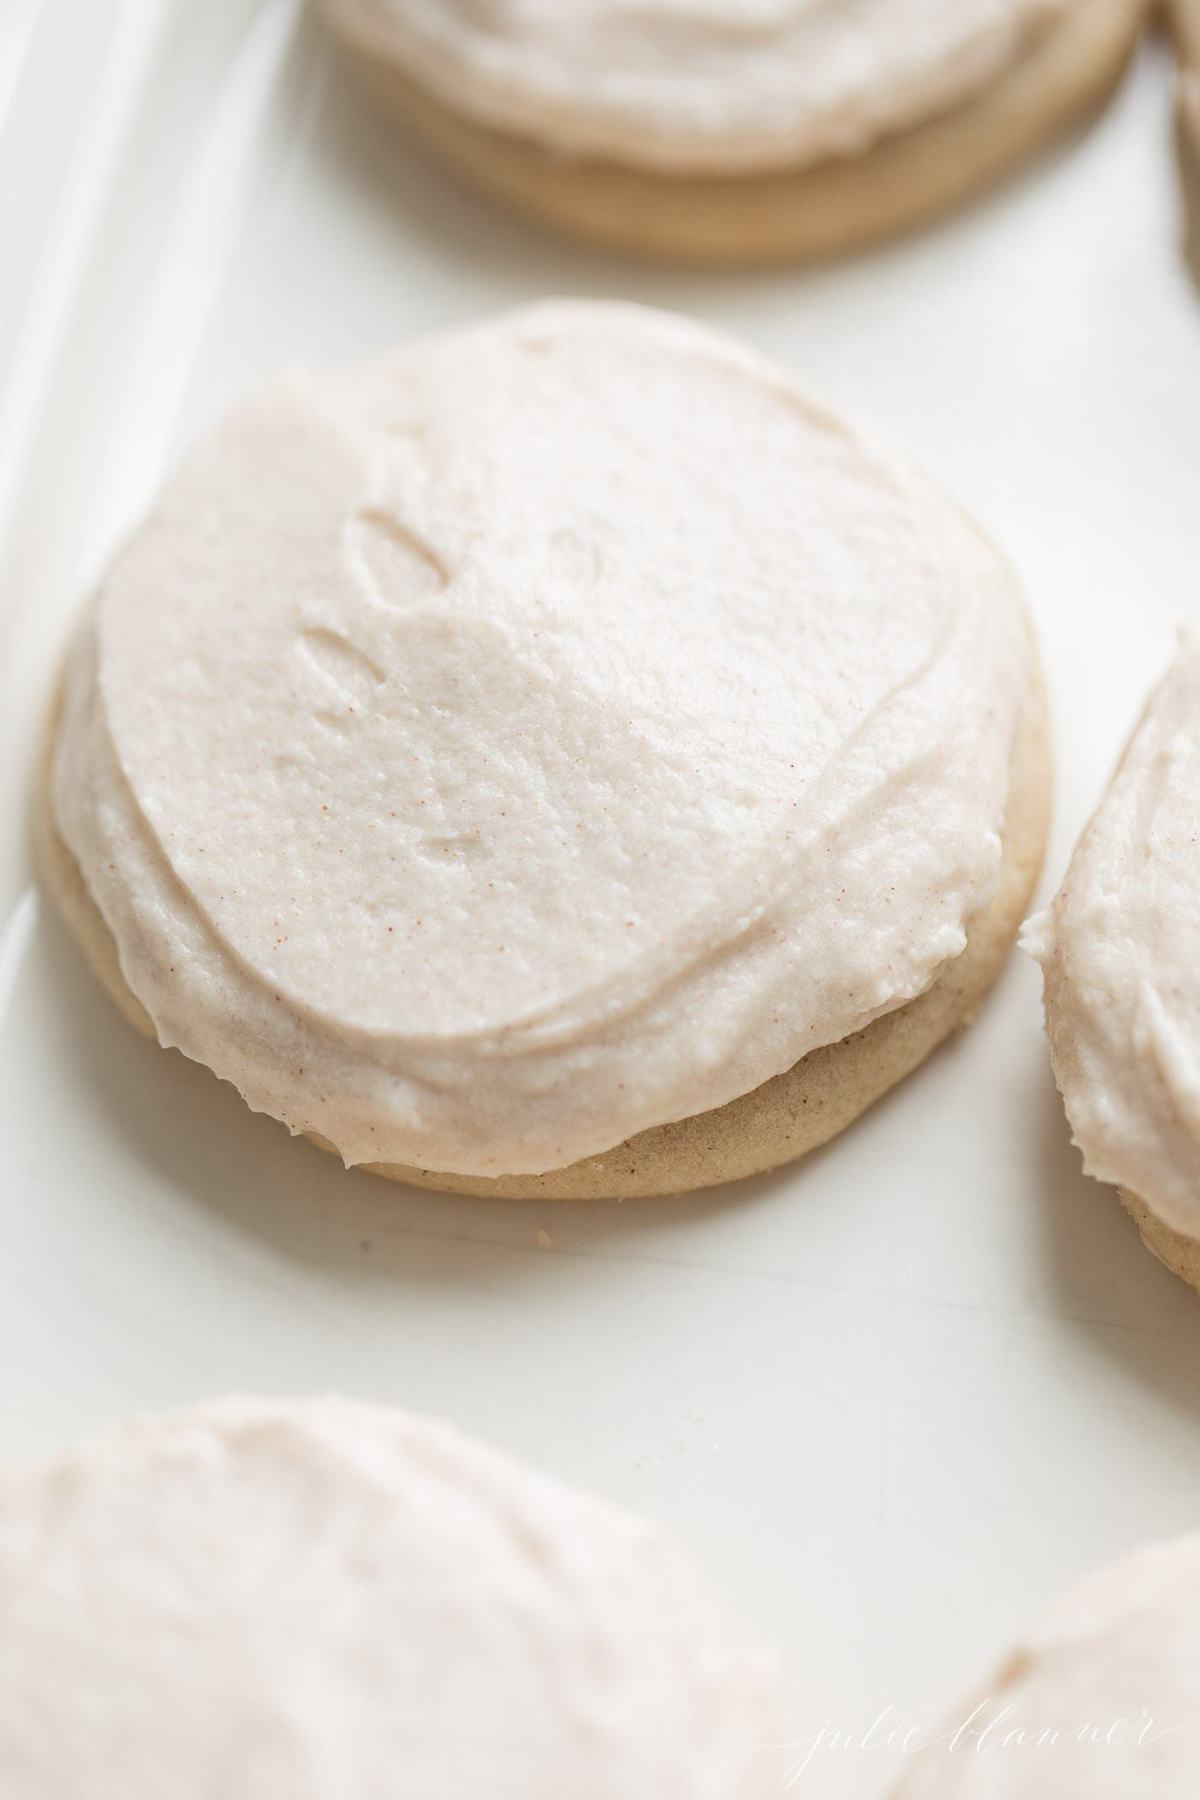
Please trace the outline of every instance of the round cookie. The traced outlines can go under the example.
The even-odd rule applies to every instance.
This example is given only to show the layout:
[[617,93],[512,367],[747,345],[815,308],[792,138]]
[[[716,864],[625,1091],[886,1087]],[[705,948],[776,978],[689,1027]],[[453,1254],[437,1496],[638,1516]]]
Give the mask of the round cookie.
[[[383,1174],[449,1190],[579,1198],[678,1192],[774,1167],[831,1136],[969,1017],[1000,966],[1041,861],[1049,780],[1043,697],[1020,599],[1004,563],[943,498],[805,401],[787,380],[715,335],[639,309],[555,304],[420,347],[381,369],[269,390],[197,451],[106,582],[73,650],[67,707],[55,726],[41,825],[42,868],[90,959],[132,1021],[235,1081],[251,1104]],[[380,1134],[436,1149],[427,1159],[370,1153]],[[744,445],[731,474],[725,444]]]
[[480,121],[413,75],[383,22],[360,0],[313,0],[364,80],[396,111],[414,137],[462,175],[529,216],[604,248],[703,265],[764,265],[840,255],[918,226],[968,200],[1102,103],[1124,68],[1150,8],[1146,0],[1072,0],[1042,31],[959,101],[923,116],[915,102],[911,121],[800,164],[731,170],[644,167],[617,157],[571,153],[559,145]]
[[7,1800],[86,1794],[93,1800],[220,1796],[224,1800],[369,1800],[398,1791],[429,1798],[484,1793],[492,1800],[681,1796],[747,1800],[773,1790],[761,1753],[776,1735],[769,1665],[729,1630],[696,1575],[659,1530],[561,1486],[431,1420],[345,1400],[228,1400],[118,1425],[62,1459],[0,1478],[0,1785]]
[[1046,1026],[1056,1078],[1086,1172],[1117,1187],[1146,1244],[1166,1266],[1200,1289],[1200,1086],[1200,983],[1196,978],[1194,919],[1200,876],[1194,822],[1200,789],[1200,636],[1186,632],[1174,664],[1145,707],[1107,791],[1076,845],[1066,876],[1050,908],[1027,925],[1022,941],[1044,968]]
[[1195,1793],[1200,1751],[1195,1740],[1194,1696],[1200,1652],[1200,1537],[1191,1536],[1137,1551],[1078,1583],[1016,1645],[986,1688],[964,1701],[939,1732],[923,1737],[914,1765],[893,1791],[893,1800],[1099,1800],[1183,1800]]

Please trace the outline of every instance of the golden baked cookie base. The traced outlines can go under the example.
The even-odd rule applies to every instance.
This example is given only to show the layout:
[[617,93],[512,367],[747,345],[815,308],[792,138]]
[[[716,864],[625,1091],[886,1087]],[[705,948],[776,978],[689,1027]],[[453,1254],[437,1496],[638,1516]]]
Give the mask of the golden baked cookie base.
[[1168,0],[1167,15],[1180,66],[1176,111],[1176,136],[1185,207],[1185,248],[1194,277],[1200,282],[1200,0]]
[[1144,1245],[1164,1266],[1200,1293],[1200,1242],[1177,1231],[1157,1217],[1140,1197],[1123,1188],[1117,1188],[1121,1201],[1136,1223]]
[[[968,1022],[1005,961],[1041,867],[1049,816],[1050,758],[1044,689],[1038,676],[1014,747],[1011,796],[1005,826],[1000,884],[993,900],[970,923],[966,947],[924,994],[836,1044],[815,1050],[788,1071],[720,1108],[643,1132],[610,1151],[545,1174],[482,1178],[398,1166],[370,1165],[371,1172],[408,1184],[444,1191],[512,1198],[570,1199],[627,1198],[683,1193],[774,1169],[825,1143],[925,1059],[952,1031]],[[52,721],[35,815],[38,858],[43,878],[100,981],[130,1023],[146,1036],[156,1036],[149,1017],[122,977],[114,941],[52,819],[49,792]],[[333,1146],[309,1133],[323,1149]]]
[[398,110],[414,136],[462,175],[524,213],[597,245],[637,254],[710,266],[768,264],[833,256],[903,232],[959,204],[998,178],[1101,103],[1121,75],[1152,0],[1075,0],[1064,18],[1012,70],[968,104],[890,137],[866,152],[795,170],[687,177],[558,155],[532,141],[481,126],[452,111],[393,67],[337,0],[315,0],[316,7],[370,85]]

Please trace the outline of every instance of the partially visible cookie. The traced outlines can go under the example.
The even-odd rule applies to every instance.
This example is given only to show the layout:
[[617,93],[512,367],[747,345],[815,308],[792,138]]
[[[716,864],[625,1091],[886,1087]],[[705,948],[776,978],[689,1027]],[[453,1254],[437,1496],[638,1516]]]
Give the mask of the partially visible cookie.
[[1121,1201],[1137,1225],[1143,1243],[1164,1266],[1200,1293],[1200,1238],[1178,1231],[1164,1221],[1137,1195],[1122,1187],[1117,1190]]
[[706,264],[763,264],[841,254],[923,223],[988,186],[1100,103],[1118,79],[1149,10],[1148,0],[854,0],[817,8],[787,0],[747,15],[735,2],[647,10],[641,21],[617,4],[589,8],[585,23],[570,10],[523,12],[509,0],[480,9],[458,0],[313,0],[361,73],[423,144],[499,199],[571,234],[621,251]]
[[1176,110],[1177,134],[1187,216],[1186,246],[1193,270],[1200,279],[1200,0],[1167,0],[1168,15],[1179,61]]
[[1191,1800],[1200,1782],[1200,1752],[1195,1711],[1196,1678],[1200,1662],[1200,1537],[1190,1536],[1134,1552],[1075,1585],[1018,1641],[994,1676],[928,1736],[914,1766],[893,1791],[893,1800]]
[[1176,660],[1145,708],[1107,792],[1077,845],[1062,886],[1047,912],[1029,922],[1023,941],[1044,967],[1046,1023],[1055,1073],[1087,1172],[1118,1187],[1147,1244],[1165,1264],[1200,1289],[1200,860],[1200,636],[1193,630],[1184,634]]
[[659,1530],[569,1490],[432,1420],[346,1400],[230,1399],[116,1426],[54,1462],[0,1477],[0,1788],[6,1800],[154,1800],[187,1795],[233,1800],[369,1800],[486,1795],[488,1800],[657,1800],[665,1794],[721,1800],[764,1800],[775,1788],[764,1751],[776,1735],[770,1668],[725,1622],[696,1575]]

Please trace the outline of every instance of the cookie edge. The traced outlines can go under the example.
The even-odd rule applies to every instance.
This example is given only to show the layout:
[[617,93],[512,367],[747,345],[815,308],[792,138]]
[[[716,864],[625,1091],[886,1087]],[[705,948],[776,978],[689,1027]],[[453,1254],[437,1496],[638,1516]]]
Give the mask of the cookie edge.
[[1117,1191],[1122,1204],[1135,1222],[1144,1246],[1168,1270],[1200,1294],[1200,1241],[1180,1232],[1158,1217],[1146,1201],[1130,1190],[1118,1186]]
[[477,124],[446,105],[393,64],[382,62],[370,41],[358,35],[335,0],[309,0],[313,10],[366,86],[403,120],[413,137],[461,176],[519,212],[600,248],[700,266],[754,266],[833,258],[896,237],[964,204],[1102,105],[1126,66],[1155,0],[1075,0],[1070,12],[1002,78],[964,105],[887,137],[871,150],[808,167],[725,176],[679,176],[558,154],[528,139]]
[[[1011,780],[999,884],[993,899],[969,922],[966,947],[924,993],[835,1044],[816,1049],[787,1071],[719,1108],[647,1130],[610,1150],[541,1175],[465,1176],[398,1165],[360,1165],[387,1179],[426,1189],[509,1199],[614,1199],[663,1197],[690,1192],[769,1172],[828,1142],[914,1069],[950,1034],[969,1022],[1006,960],[1042,867],[1050,814],[1051,760],[1045,687],[1031,638],[1031,682],[1013,746]],[[124,981],[115,942],[52,815],[51,772],[61,708],[60,690],[49,709],[34,806],[34,852],[41,878],[96,976],[127,1022],[145,1037],[158,1036],[149,1015]],[[336,1155],[331,1143],[310,1132],[311,1142]]]

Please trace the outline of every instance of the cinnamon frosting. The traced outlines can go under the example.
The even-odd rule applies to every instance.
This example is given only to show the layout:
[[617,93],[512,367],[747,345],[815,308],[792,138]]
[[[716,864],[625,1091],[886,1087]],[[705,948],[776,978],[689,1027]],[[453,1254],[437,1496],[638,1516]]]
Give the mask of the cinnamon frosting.
[[364,1160],[483,1175],[556,1169],[649,1127],[720,1105],[924,991],[964,946],[967,922],[996,890],[1015,732],[1030,682],[1030,650],[1021,597],[1006,564],[935,488],[806,399],[789,378],[710,330],[634,307],[559,301],[429,341],[347,375],[291,375],[262,389],[194,450],[104,581],[71,653],[51,790],[58,825],[114,937],[125,979],[168,1043],[235,1083],[251,1105]]
[[1200,1537],[1193,1536],[1137,1552],[1078,1584],[1016,1645],[994,1681],[927,1738],[918,1765],[898,1787],[896,1800],[1101,1800],[1193,1800],[1200,1768],[1200,1734],[1194,1702],[1200,1677]]
[[60,1461],[0,1479],[0,1792],[17,1800],[377,1800],[402,1793],[426,1800],[563,1800],[663,1800],[747,1800],[773,1792],[768,1749],[775,1727],[769,1666],[730,1632],[691,1569],[658,1530],[553,1483],[431,1421],[352,1402],[230,1400],[119,1426]]
[[1200,967],[1195,946],[1200,881],[1200,632],[1185,632],[1175,663],[1145,709],[1107,793],[1075,849],[1063,886],[1048,910],[1028,923],[1022,941],[1044,967],[1046,1021],[1055,1071],[1074,1135],[1088,1173],[1133,1192],[1172,1229],[1200,1239]]
[[568,0],[319,0],[332,22],[385,62],[396,65],[453,109],[483,124],[533,139],[557,151],[683,173],[726,173],[806,164],[862,150],[887,135],[959,105],[1002,77],[1076,0]]

